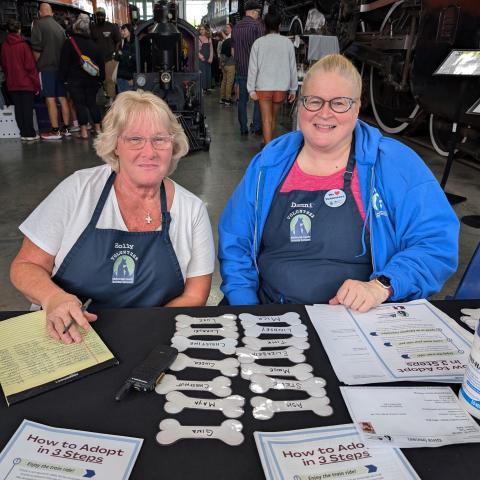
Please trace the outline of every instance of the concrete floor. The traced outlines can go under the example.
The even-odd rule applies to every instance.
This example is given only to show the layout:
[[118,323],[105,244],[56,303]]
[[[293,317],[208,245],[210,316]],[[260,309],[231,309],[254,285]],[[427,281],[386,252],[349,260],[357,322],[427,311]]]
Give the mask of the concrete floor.
[[[1,180],[0,199],[0,265],[0,310],[18,310],[28,308],[29,304],[9,283],[9,266],[19,248],[22,237],[17,227],[39,202],[64,178],[76,170],[96,165],[101,162],[94,153],[90,143],[74,138],[54,142],[39,142],[27,145],[18,140],[0,140],[0,176]],[[205,99],[205,109],[212,138],[210,151],[193,154],[182,160],[173,176],[176,181],[197,195],[206,202],[217,242],[217,223],[227,199],[241,178],[250,160],[260,149],[261,137],[240,137],[236,116],[236,108],[219,106],[218,95],[215,91]],[[459,217],[470,214],[480,214],[480,166],[473,168],[457,161],[453,167],[447,187],[447,191],[468,197],[467,201],[454,207]],[[460,264],[458,273],[449,280],[443,290],[434,298],[442,298],[453,293],[470,258],[480,239],[480,229],[475,229],[462,224],[460,240]],[[418,152],[439,180],[446,162],[429,148],[418,143],[403,139]],[[217,264],[208,305],[216,305],[222,297],[219,290],[220,278]]]

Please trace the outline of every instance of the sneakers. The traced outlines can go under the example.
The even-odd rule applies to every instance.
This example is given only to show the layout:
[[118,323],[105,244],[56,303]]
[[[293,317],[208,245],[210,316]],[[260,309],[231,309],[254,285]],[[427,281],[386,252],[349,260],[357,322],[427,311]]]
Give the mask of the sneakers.
[[221,98],[219,102],[219,103],[223,105],[225,104],[227,100],[223,98]]
[[78,125],[74,125],[69,128],[70,132],[76,132],[80,131],[80,126]]
[[51,131],[47,132],[45,132],[40,135],[43,140],[58,140],[62,139],[62,134],[61,134],[59,129],[52,129]]
[[225,100],[224,103],[225,106],[233,106],[234,104],[232,100]]
[[35,136],[31,137],[21,137],[21,140],[26,141],[35,141],[40,139],[40,137],[37,133]]
[[60,129],[60,134],[64,137],[70,137],[71,135],[70,128],[65,126]]

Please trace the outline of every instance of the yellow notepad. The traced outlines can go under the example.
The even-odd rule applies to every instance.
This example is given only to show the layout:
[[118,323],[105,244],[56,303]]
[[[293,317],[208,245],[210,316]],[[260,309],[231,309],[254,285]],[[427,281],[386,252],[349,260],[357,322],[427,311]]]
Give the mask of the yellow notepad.
[[83,342],[69,345],[57,341],[48,336],[46,328],[46,316],[44,311],[38,311],[4,320],[0,322],[0,381],[6,400],[9,405],[18,401],[28,398],[109,366],[119,364],[117,360],[103,342],[92,327],[86,332],[82,330]]

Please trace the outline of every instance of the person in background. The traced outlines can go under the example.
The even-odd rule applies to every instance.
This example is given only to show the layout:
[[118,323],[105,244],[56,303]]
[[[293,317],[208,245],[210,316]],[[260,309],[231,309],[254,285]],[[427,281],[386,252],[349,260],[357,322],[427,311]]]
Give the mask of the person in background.
[[219,224],[219,257],[223,282],[221,288],[229,304],[285,303],[308,304],[321,303],[340,304],[363,313],[387,300],[404,301],[425,298],[439,291],[457,267],[459,222],[437,180],[415,152],[397,140],[382,135],[379,130],[358,119],[362,82],[360,75],[348,58],[335,54],[326,56],[313,65],[304,79],[299,105],[299,131],[291,132],[272,141],[253,159],[244,177],[228,202]]
[[104,88],[107,98],[107,106],[110,106],[116,95],[116,84],[112,77],[117,66],[117,61],[113,58],[120,45],[121,38],[119,26],[106,20],[106,13],[104,8],[100,7],[96,9],[95,18],[95,22],[91,27],[91,36],[93,40],[99,47],[104,57],[105,67],[105,73]]
[[134,90],[133,75],[136,69],[135,47],[134,43],[132,26],[129,24],[125,24],[121,26],[120,31],[122,40],[119,49],[114,57],[119,62],[117,74],[117,85],[119,93],[126,91]]
[[[37,68],[40,73],[40,79],[42,88],[41,92],[45,99],[52,128],[49,132],[45,132],[40,135],[43,140],[60,140],[62,136],[67,137],[71,135],[69,128],[70,120],[70,112],[63,84],[58,78],[58,74],[60,59],[60,53],[66,38],[64,30],[53,18],[53,12],[51,6],[47,3],[41,3],[39,9],[39,18],[32,23],[31,44],[34,56],[37,62]],[[56,101],[57,97],[60,103],[64,126],[60,128]]]
[[[46,311],[47,330],[51,337],[66,343],[80,342],[82,338],[76,325],[87,330],[97,315],[81,311],[81,303],[91,297],[93,309],[166,306],[179,307],[204,305],[209,294],[214,263],[214,243],[206,206],[200,199],[169,178],[180,160],[188,151],[188,140],[178,120],[163,100],[149,92],[132,91],[120,93],[103,120],[103,131],[95,140],[95,151],[107,164],[78,171],[63,181],[34,211],[20,226],[24,241],[11,267],[11,281],[24,295]],[[77,323],[64,334],[64,328],[73,318]]]
[[267,34],[255,41],[252,47],[249,60],[247,90],[254,101],[259,101],[262,121],[263,140],[265,144],[271,141],[275,132],[277,116],[283,103],[288,96],[288,100],[291,104],[295,99],[298,86],[295,53],[292,41],[278,33],[282,17],[275,12],[268,12],[264,19]]
[[[264,28],[262,24],[259,20],[261,13],[261,6],[257,1],[251,0],[247,0],[244,5],[245,15],[243,19],[234,26],[232,33],[232,45],[235,62],[236,78],[236,82],[239,88],[238,111],[238,119],[240,126],[240,135],[248,135],[248,126],[247,105],[249,98],[247,87],[248,69],[248,65],[251,48],[255,40],[264,35]],[[258,102],[254,102],[254,107],[253,118],[251,128],[251,133],[261,135],[261,117]]]
[[[89,139],[87,127],[89,114],[95,126],[95,130],[97,134],[101,132],[101,113],[99,108],[96,103],[96,97],[98,89],[105,76],[105,66],[102,53],[98,47],[93,41],[90,36],[90,20],[87,14],[80,14],[72,27],[73,34],[65,43],[62,49],[59,75],[59,79],[66,84],[67,90],[74,103],[80,128],[80,138]],[[88,73],[82,68],[78,54],[72,43],[75,42],[81,54],[87,56],[96,64],[99,69],[99,76],[93,76]]]
[[198,52],[202,87],[204,93],[210,93],[212,81],[211,74],[211,66],[213,59],[214,52],[213,51],[213,46],[209,29],[204,25],[200,25],[198,29],[199,33],[198,41],[199,53]]
[[224,28],[223,32],[224,34],[224,39],[221,46],[220,63],[222,67],[223,74],[222,79],[220,96],[221,98],[220,102],[227,106],[233,105],[232,94],[233,87],[235,76],[235,60],[232,53],[231,35],[232,29],[231,24],[227,24]]
[[15,110],[15,117],[20,133],[22,140],[31,141],[37,140],[40,138],[34,128],[33,119],[33,109],[34,95],[40,91],[40,85],[39,76],[34,58],[30,48],[21,34],[21,22],[10,18],[7,23],[8,36],[2,46],[1,55],[1,62],[3,70],[6,76],[6,81],[7,89],[13,101]]

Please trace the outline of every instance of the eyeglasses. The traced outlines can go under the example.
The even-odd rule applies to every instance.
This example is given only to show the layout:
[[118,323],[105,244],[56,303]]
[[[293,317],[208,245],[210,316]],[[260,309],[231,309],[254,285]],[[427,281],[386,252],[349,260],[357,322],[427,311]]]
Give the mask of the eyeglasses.
[[316,112],[321,110],[325,103],[328,103],[331,110],[336,113],[345,113],[351,109],[354,103],[357,103],[355,99],[348,97],[336,97],[330,100],[326,100],[320,97],[316,96],[302,96],[301,101],[305,109],[311,112]]
[[138,150],[143,149],[145,145],[147,140],[151,143],[152,147],[156,150],[164,150],[169,149],[174,140],[175,136],[174,134],[170,134],[166,135],[159,135],[149,138],[138,136],[123,136],[121,137],[128,148],[132,150]]

